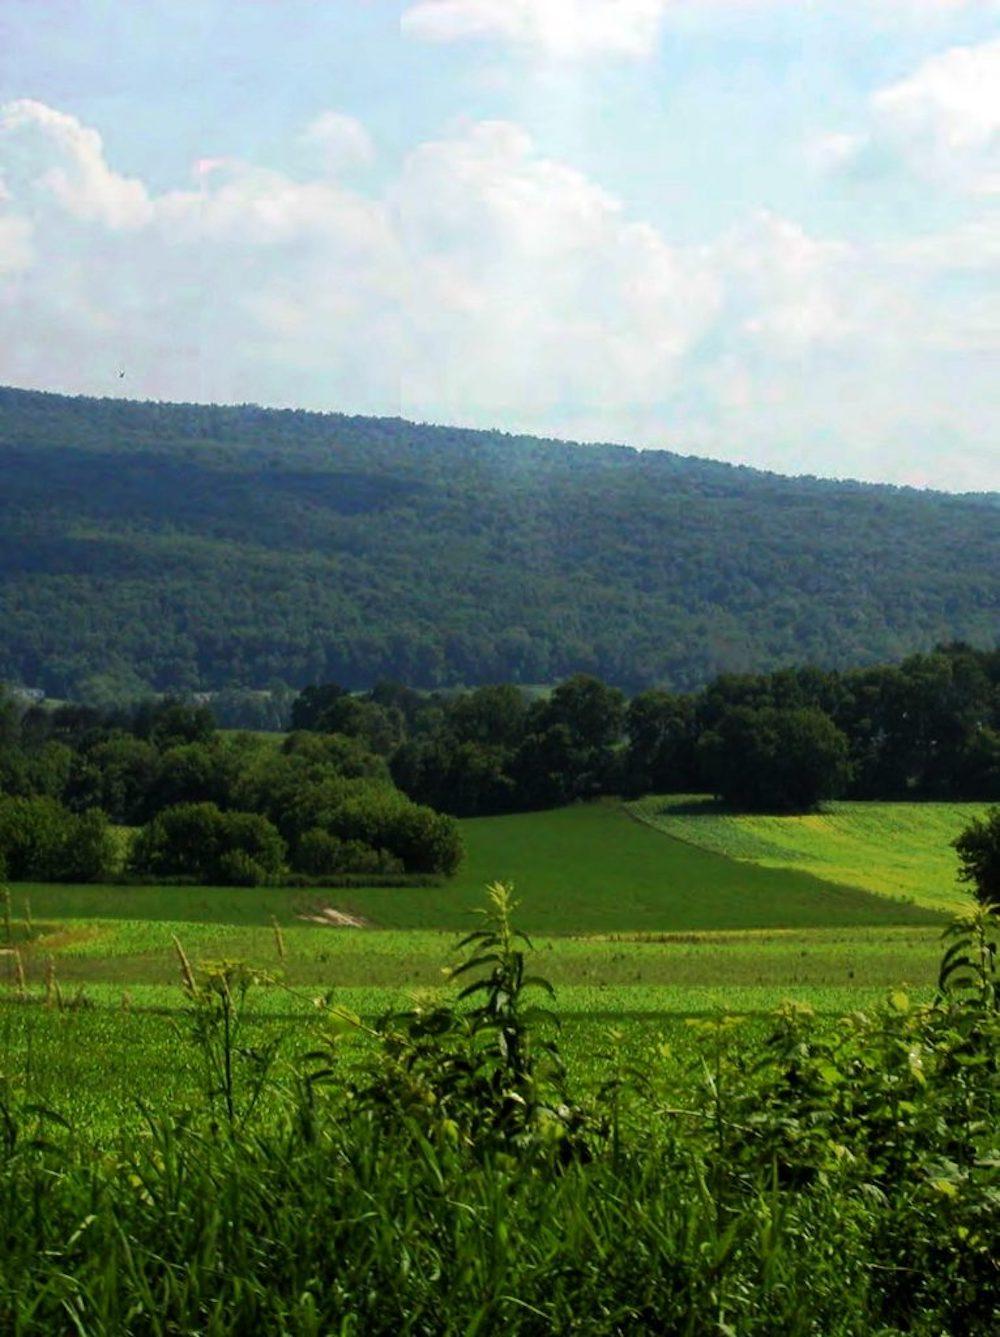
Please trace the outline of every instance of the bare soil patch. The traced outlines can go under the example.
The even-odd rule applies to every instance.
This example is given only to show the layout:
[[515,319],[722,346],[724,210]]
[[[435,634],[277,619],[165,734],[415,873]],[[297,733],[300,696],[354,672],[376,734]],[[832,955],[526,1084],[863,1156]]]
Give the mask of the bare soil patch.
[[336,928],[362,928],[367,926],[367,921],[360,917],[349,914],[330,906],[326,906],[297,916],[300,920]]

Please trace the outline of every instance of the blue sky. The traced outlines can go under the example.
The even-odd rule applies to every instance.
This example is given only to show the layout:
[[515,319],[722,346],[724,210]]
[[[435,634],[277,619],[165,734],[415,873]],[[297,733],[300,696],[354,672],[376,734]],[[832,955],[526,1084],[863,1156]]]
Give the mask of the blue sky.
[[995,0],[564,0],[142,0],[2,0],[0,7],[0,381],[71,392],[297,405],[664,447],[781,470],[962,489],[1000,489],[1000,4]]

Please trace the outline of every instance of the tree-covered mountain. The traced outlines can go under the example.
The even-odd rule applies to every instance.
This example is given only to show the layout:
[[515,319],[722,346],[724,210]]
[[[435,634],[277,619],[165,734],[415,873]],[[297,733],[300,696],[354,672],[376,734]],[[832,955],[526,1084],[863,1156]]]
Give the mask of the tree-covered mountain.
[[1000,627],[1000,498],[785,477],[659,451],[570,444],[382,419],[262,409],[95,400],[0,388],[0,677],[64,696],[114,689],[184,690],[333,680],[358,688],[385,676],[427,686],[494,681],[545,682],[583,670],[630,689],[656,682],[690,690],[722,671],[757,671],[804,660],[833,667],[887,660],[947,639],[992,644]]

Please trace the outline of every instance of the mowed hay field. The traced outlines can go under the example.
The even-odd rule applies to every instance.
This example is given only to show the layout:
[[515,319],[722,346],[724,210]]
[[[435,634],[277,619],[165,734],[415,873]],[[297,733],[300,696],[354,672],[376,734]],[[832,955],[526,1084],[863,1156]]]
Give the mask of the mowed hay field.
[[909,899],[919,905],[952,913],[968,905],[968,894],[957,881],[958,861],[951,842],[973,818],[982,816],[987,805],[972,803],[935,803],[829,802],[821,812],[800,816],[733,814],[704,796],[648,797],[627,806],[633,815],[663,833],[691,843],[698,848],[766,869],[803,872],[834,885],[846,884],[885,896]]

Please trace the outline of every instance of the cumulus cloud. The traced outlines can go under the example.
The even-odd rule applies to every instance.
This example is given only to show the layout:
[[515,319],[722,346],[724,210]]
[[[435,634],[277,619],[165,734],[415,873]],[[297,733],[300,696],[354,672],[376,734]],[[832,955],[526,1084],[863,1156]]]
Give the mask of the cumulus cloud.
[[443,410],[466,421],[475,408],[508,420],[512,404],[535,416],[563,412],[570,403],[578,413],[662,395],[680,358],[704,330],[720,300],[716,279],[695,252],[685,259],[653,228],[627,220],[620,202],[581,173],[538,154],[526,133],[508,123],[483,123],[451,138],[422,146],[409,158],[393,197],[411,277],[407,297],[407,324],[413,338],[406,373],[406,398],[420,415],[441,417]]
[[193,187],[155,195],[109,169],[100,150],[100,137],[65,114],[37,104],[14,103],[0,110],[0,175],[7,185],[6,214],[0,214],[0,251],[10,257],[16,236],[22,263],[30,226],[35,265],[0,303],[0,380],[97,392],[122,389],[107,380],[116,366],[126,367],[128,392],[152,397],[316,403],[319,397],[375,411],[398,397],[397,369],[399,262],[385,204],[348,189],[323,170],[304,181],[231,158],[203,158],[192,165]]
[[[1000,331],[992,331],[985,303],[949,285],[945,258],[927,237],[923,256],[890,247],[860,246],[811,235],[794,221],[763,211],[702,245],[676,245],[656,227],[630,219],[620,201],[578,172],[542,156],[521,128],[493,122],[419,148],[406,165],[394,201],[411,281],[405,326],[412,342],[404,362],[404,407],[414,416],[582,437],[682,447],[792,471],[814,471],[919,482],[934,478],[959,486],[1000,484],[1000,463],[989,454],[998,395],[987,368],[990,349],[1000,354]],[[978,279],[988,261],[986,239],[976,233],[981,258],[971,273]]]
[[[488,41],[501,43],[524,53],[564,60],[602,56],[641,58],[652,54],[668,21],[702,20],[706,13],[744,15],[801,8],[801,0],[413,0],[403,12],[401,24],[404,35],[428,42]],[[934,23],[963,12],[1000,13],[1000,0],[838,0],[829,4],[842,19],[855,11],[868,21]]]
[[744,335],[775,347],[794,348],[840,341],[860,333],[849,302],[845,301],[844,281],[856,261],[852,248],[842,242],[813,239],[798,224],[763,210],[733,233],[717,249],[718,260],[726,274],[735,309],[733,322]]
[[[984,451],[995,437],[996,385],[988,367],[1000,348],[981,280],[997,270],[996,237],[977,224],[963,225],[964,268],[955,269],[955,239],[930,236],[903,246],[860,247],[812,235],[792,220],[761,212],[702,244],[677,244],[665,229],[631,216],[619,198],[573,166],[543,154],[522,127],[503,121],[472,122],[416,148],[379,188],[352,189],[325,163],[298,177],[229,158],[201,159],[187,187],[157,194],[116,174],[99,151],[100,138],[62,113],[17,103],[0,114],[0,381],[90,393],[119,393],[118,366],[127,368],[126,392],[145,397],[298,404],[680,448],[799,470],[808,445],[812,471],[902,478],[946,438],[952,447],[949,478],[1000,482]],[[322,118],[336,141],[344,122]],[[905,463],[897,467],[879,454],[891,448]],[[953,393],[960,358],[963,393]],[[67,189],[51,188],[57,168]]]
[[303,130],[303,140],[316,151],[321,164],[335,174],[345,170],[369,165],[375,158],[374,146],[366,128],[355,118],[336,111],[324,111]]
[[112,229],[136,228],[148,222],[153,210],[144,184],[113,172],[105,160],[101,136],[96,130],[83,126],[76,118],[36,101],[24,99],[6,104],[0,115],[0,143],[6,142],[4,153],[6,181],[26,187],[31,193],[49,197],[80,220],[100,222]]
[[992,195],[1000,194],[1000,39],[971,46],[954,47],[928,59],[907,77],[875,92],[870,103],[870,128],[857,135],[838,134],[828,137],[819,148],[831,166],[860,171],[903,168],[921,178],[973,194]]
[[26,218],[0,213],[0,281],[6,275],[12,275],[30,268],[34,258],[31,225]]

